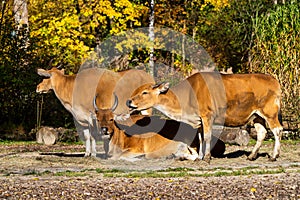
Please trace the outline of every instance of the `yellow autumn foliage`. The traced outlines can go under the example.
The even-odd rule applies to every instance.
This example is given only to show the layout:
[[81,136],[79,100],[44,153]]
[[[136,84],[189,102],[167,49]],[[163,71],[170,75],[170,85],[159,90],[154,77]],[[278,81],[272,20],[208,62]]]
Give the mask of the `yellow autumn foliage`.
[[136,5],[128,0],[115,0],[113,6],[110,0],[92,1],[88,1],[79,0],[76,2],[68,0],[58,1],[44,1],[30,0],[29,14],[30,18],[30,36],[39,48],[37,53],[46,57],[53,58],[53,64],[64,63],[68,63],[69,66],[75,67],[80,65],[83,59],[87,58],[97,44],[97,42],[110,35],[115,34],[130,28],[135,27],[140,25],[139,19],[142,14],[140,10],[144,9],[142,5]]
[[209,4],[213,5],[216,10],[219,10],[225,7],[230,6],[229,1],[230,0],[205,0],[204,2],[204,6],[208,5]]

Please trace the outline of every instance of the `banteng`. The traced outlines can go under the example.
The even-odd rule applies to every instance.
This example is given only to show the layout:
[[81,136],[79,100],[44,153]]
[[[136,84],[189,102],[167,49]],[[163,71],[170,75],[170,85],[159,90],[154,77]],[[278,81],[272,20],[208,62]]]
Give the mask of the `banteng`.
[[278,81],[269,75],[261,74],[221,74],[213,72],[203,72],[194,74],[173,87],[169,89],[169,83],[164,83],[155,85],[151,84],[146,84],[137,89],[132,96],[127,102],[127,106],[133,111],[146,109],[153,107],[159,110],[170,118],[187,123],[198,129],[203,128],[203,136],[199,133],[200,149],[202,149],[202,138],[206,145],[204,158],[200,150],[199,152],[199,158],[209,162],[210,160],[210,143],[213,124],[220,124],[226,126],[235,127],[245,125],[249,120],[253,120],[257,133],[257,142],[248,158],[250,160],[254,160],[257,156],[258,151],[266,134],[266,128],[269,127],[274,134],[275,140],[274,151],[271,160],[274,162],[279,155],[281,134],[282,127],[278,119],[280,108],[281,90]]
[[[46,77],[37,87],[37,93],[45,93],[52,89],[57,97],[63,105],[73,116],[75,120],[74,120],[80,132],[83,130],[83,132],[86,148],[85,156],[96,156],[96,142],[94,136],[97,136],[97,131],[94,127],[93,116],[94,118],[93,100],[95,94],[104,93],[102,96],[105,101],[110,100],[115,88],[111,87],[111,85],[119,85],[118,82],[123,83],[123,79],[129,80],[127,77],[135,76],[137,79],[132,79],[123,84],[124,90],[133,90],[142,84],[154,82],[151,76],[140,70],[129,70],[117,73],[109,70],[97,68],[91,68],[80,71],[77,75],[65,75],[63,70],[60,70],[55,67],[49,70],[38,69],[38,75]],[[125,107],[125,102],[124,106],[120,106],[117,110],[126,113]],[[127,100],[128,96],[124,96],[124,102]],[[109,146],[105,145],[106,152]]]

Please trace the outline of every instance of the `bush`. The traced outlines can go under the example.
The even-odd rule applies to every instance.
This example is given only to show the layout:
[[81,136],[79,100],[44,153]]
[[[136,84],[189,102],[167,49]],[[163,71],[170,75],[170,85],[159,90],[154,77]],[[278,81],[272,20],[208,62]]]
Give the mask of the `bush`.
[[[36,70],[40,64],[39,58],[34,53],[33,48],[28,39],[28,29],[24,26],[16,30],[16,25],[14,22],[14,17],[8,12],[3,15],[3,20],[0,26],[0,72],[1,76],[0,89],[0,138],[4,139],[8,138],[13,139],[32,139],[29,133],[31,129],[36,126],[37,101],[41,101],[41,95],[36,94],[36,85],[40,82],[41,78],[37,75]],[[48,95],[49,99],[45,100],[43,119],[47,124],[58,126],[72,123],[72,117],[61,105],[54,95]],[[53,120],[49,123],[49,119]]]
[[254,44],[251,50],[251,72],[259,72],[271,74],[278,79],[282,87],[282,105],[283,121],[287,121],[288,123],[286,128],[293,129],[299,129],[300,119],[300,70],[299,66],[300,62],[300,34],[299,36],[300,28],[300,6],[297,2],[293,2],[282,5],[276,5],[265,13],[253,19],[254,40]]

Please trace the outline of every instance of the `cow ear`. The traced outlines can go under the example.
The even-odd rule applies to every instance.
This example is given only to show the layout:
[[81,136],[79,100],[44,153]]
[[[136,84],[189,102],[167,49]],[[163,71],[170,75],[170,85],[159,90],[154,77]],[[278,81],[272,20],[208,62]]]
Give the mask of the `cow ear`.
[[51,74],[46,70],[42,69],[38,69],[37,72],[40,76],[49,77],[51,77]]
[[128,114],[120,114],[118,115],[114,115],[114,120],[118,121],[122,121],[120,122],[125,121],[130,118],[130,115]]
[[159,89],[160,93],[164,93],[167,92],[170,86],[170,83],[168,82],[164,83],[162,83],[159,87]]

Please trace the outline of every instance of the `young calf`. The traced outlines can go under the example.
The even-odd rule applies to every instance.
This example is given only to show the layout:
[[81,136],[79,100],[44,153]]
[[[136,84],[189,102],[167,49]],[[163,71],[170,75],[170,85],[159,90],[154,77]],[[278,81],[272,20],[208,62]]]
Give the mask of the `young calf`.
[[[197,152],[186,144],[182,142],[176,141],[171,140],[164,137],[156,132],[151,132],[146,129],[148,128],[139,128],[139,132],[135,132],[135,126],[130,126],[134,128],[130,128],[129,126],[124,126],[128,132],[121,129],[115,121],[113,111],[117,104],[117,97],[114,106],[110,109],[98,109],[95,103],[94,103],[98,124],[101,128],[102,134],[110,136],[109,154],[112,155],[112,159],[117,159],[136,160],[138,157],[143,156],[148,159],[169,157],[170,156],[174,156],[181,159],[195,160],[198,156]],[[134,124],[138,121],[141,123],[150,118],[148,117],[138,115],[134,115],[130,117]]]

